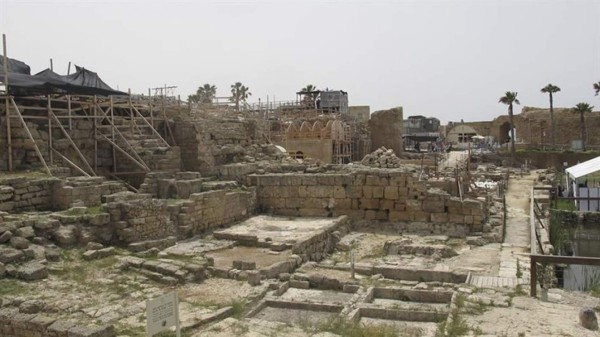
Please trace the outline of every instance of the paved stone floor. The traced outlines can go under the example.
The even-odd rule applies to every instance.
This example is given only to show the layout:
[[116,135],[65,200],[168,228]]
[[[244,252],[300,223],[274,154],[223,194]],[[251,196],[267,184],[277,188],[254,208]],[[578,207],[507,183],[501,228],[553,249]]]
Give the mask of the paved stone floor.
[[[469,283],[479,287],[514,287],[518,284],[529,284],[529,265],[530,239],[529,204],[530,192],[537,176],[537,172],[533,171],[522,176],[511,176],[506,194],[507,219],[505,239],[498,252],[500,260],[498,275],[479,275],[476,273],[470,278]],[[520,278],[516,277],[519,270]]]

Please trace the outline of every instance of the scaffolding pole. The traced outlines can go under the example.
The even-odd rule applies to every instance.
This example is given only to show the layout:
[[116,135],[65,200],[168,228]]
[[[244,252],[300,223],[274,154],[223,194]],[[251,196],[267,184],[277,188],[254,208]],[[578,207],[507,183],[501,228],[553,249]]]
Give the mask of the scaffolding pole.
[[8,87],[8,60],[7,53],[6,36],[7,35],[3,34],[3,67],[4,75],[5,97],[5,105],[7,137],[7,142],[8,164],[8,171],[12,171],[13,166],[12,163],[12,141],[11,137],[10,116],[9,92]]
[[13,98],[11,97],[10,99],[12,104],[17,112],[17,116],[21,122],[29,138],[33,143],[34,147],[39,159],[43,165],[45,169],[50,176],[52,176],[52,174],[43,157],[28,127],[20,112],[20,111]]

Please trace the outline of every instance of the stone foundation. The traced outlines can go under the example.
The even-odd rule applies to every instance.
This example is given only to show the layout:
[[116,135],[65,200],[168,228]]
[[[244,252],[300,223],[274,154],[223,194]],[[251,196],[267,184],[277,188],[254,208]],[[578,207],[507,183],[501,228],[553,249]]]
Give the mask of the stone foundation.
[[484,202],[470,199],[461,200],[443,191],[429,188],[425,182],[417,180],[411,173],[394,170],[374,170],[341,174],[279,174],[251,175],[249,179],[251,184],[257,186],[257,206],[259,210],[269,213],[288,216],[308,216],[327,217],[347,215],[354,220],[374,220],[396,222],[424,222],[462,224],[468,226],[471,231],[480,231],[486,219]]

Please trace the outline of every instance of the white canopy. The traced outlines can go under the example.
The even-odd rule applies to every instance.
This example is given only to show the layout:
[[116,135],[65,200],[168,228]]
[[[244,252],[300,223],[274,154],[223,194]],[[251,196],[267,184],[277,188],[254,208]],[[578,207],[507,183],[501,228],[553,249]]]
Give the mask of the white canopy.
[[600,171],[600,156],[584,162],[573,166],[566,169],[566,171],[570,178],[574,180],[587,175],[595,172]]

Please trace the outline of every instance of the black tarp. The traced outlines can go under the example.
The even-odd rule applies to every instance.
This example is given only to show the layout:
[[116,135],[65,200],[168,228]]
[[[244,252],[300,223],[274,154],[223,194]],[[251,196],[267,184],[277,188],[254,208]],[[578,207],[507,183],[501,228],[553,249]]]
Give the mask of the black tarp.
[[[7,58],[8,60],[8,72],[11,73],[17,73],[22,74],[29,75],[31,74],[31,70],[29,66],[25,63],[21,61],[15,59]],[[0,57],[0,72],[4,72],[4,57]]]
[[[64,94],[97,95],[107,96],[112,95],[127,95],[127,93],[115,90],[110,87],[104,82],[100,78],[96,73],[85,69],[85,68],[76,66],[76,72],[70,75],[64,76],[58,74],[49,69],[40,72],[33,76],[18,72],[11,71],[11,63],[9,58],[9,63],[8,81],[10,93],[14,95],[51,94],[55,93]],[[20,61],[15,60],[13,69],[20,71],[29,70],[29,66]],[[4,73],[0,67],[0,82],[4,82]]]

